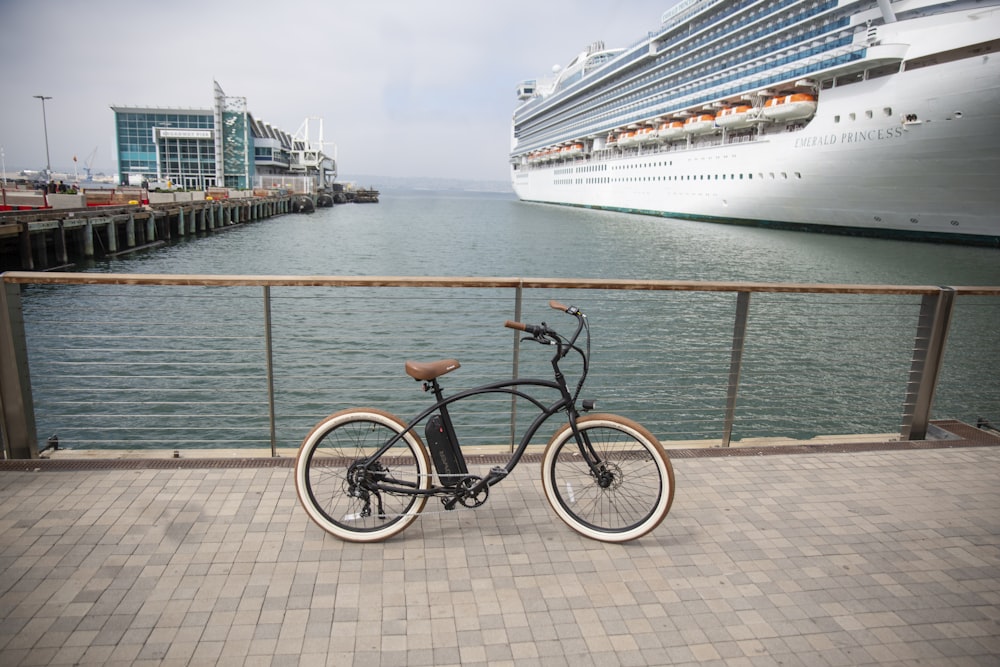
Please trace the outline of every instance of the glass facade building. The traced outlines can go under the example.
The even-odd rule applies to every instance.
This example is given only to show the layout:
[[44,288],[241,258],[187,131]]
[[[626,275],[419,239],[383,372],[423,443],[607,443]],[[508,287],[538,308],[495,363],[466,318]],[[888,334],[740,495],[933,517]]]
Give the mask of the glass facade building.
[[222,184],[217,179],[215,160],[215,123],[211,110],[186,109],[162,109],[131,107],[112,107],[115,114],[119,177],[119,183],[137,185],[141,182],[168,182],[179,187],[199,189]]
[[205,109],[165,108],[114,106],[119,182],[124,185],[142,185],[202,190],[213,186],[243,189],[253,188],[258,175],[273,176],[291,175],[316,177],[318,187],[328,186],[336,175],[334,161],[325,156],[317,163],[304,164],[299,158],[310,141],[296,138],[255,118],[248,112],[246,98],[227,96],[216,81],[214,85],[214,107]]

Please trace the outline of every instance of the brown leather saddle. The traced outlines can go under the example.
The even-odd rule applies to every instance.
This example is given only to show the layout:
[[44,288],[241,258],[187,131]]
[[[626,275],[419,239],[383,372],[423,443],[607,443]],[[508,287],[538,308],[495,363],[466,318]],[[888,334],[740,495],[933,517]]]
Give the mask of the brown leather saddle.
[[405,361],[406,374],[418,381],[430,381],[460,367],[459,361],[452,359],[446,359],[428,362]]

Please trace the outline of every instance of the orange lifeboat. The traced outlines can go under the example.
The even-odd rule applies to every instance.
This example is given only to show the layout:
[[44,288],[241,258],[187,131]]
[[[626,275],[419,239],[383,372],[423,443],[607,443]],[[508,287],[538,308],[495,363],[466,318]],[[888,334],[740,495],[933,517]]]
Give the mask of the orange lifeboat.
[[663,122],[657,129],[657,139],[662,142],[667,141],[671,141],[679,139],[684,136],[684,123],[680,121]]
[[638,139],[637,132],[633,130],[628,130],[619,135],[618,140],[618,146],[623,148],[633,146],[638,143]]
[[617,146],[618,137],[615,133],[608,134],[605,144],[605,148],[612,148]]
[[773,98],[766,102],[762,111],[763,116],[771,120],[780,121],[795,120],[809,118],[815,113],[817,106],[817,101],[814,96],[802,93],[797,93]]
[[568,158],[574,158],[583,154],[584,147],[582,143],[575,143],[570,145],[563,147],[560,153],[561,157]]
[[684,126],[684,131],[689,134],[695,135],[709,133],[715,131],[715,116],[708,114],[699,114],[686,119]]
[[752,124],[751,117],[752,108],[749,106],[741,105],[726,108],[721,110],[716,118],[716,124],[721,127],[725,127],[731,129],[736,129],[748,127]]
[[636,141],[640,144],[645,144],[655,142],[657,139],[656,129],[651,126],[645,126],[636,131]]

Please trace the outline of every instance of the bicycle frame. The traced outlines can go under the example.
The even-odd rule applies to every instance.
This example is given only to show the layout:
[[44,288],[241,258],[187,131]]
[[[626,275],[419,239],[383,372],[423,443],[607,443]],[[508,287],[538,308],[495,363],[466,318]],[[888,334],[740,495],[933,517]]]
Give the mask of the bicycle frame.
[[[452,441],[458,443],[448,406],[470,397],[496,393],[510,395],[527,400],[538,409],[539,413],[525,431],[507,463],[501,467],[494,467],[487,476],[478,480],[473,486],[459,489],[453,486],[432,485],[426,489],[417,488],[414,484],[384,477],[375,480],[371,490],[407,495],[447,497],[446,506],[450,510],[461,497],[473,497],[486,487],[496,484],[517,466],[531,441],[544,423],[555,414],[565,410],[581,454],[596,477],[604,474],[602,463],[586,435],[580,432],[577,426],[578,413],[575,402],[586,376],[587,356],[574,345],[584,325],[582,313],[578,318],[578,328],[569,342],[557,338],[552,342],[557,348],[551,362],[556,380],[528,378],[499,381],[485,384],[445,397],[437,378],[424,383],[424,389],[433,392],[436,402],[408,422],[404,430],[391,438],[374,453],[359,464],[365,469],[385,454],[409,432],[414,432],[417,426],[436,413],[440,413],[443,425]],[[584,360],[584,370],[575,394],[571,394],[558,362],[572,349],[578,350]],[[534,387],[557,390],[561,398],[548,405],[520,389],[520,387]]]

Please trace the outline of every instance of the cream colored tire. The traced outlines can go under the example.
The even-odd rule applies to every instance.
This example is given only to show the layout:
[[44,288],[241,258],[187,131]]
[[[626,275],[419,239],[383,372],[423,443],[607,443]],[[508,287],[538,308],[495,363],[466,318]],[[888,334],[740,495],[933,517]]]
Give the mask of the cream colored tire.
[[580,418],[576,423],[582,435],[588,439],[608,472],[602,481],[594,476],[581,453],[569,423],[565,424],[550,440],[543,455],[542,478],[544,493],[557,515],[568,525],[581,534],[596,540],[610,542],[625,542],[646,535],[660,524],[670,510],[674,492],[674,476],[670,460],[659,441],[644,427],[626,418],[608,414],[592,414]]
[[416,491],[429,489],[431,483],[430,460],[420,437],[412,432],[405,433],[394,446],[365,472],[357,463],[374,453],[380,446],[405,429],[405,423],[393,415],[380,410],[363,408],[340,411],[320,421],[304,439],[295,461],[295,481],[298,498],[312,521],[331,534],[346,541],[371,542],[384,540],[402,531],[413,522],[425,505],[427,496],[400,492],[373,491],[373,481],[377,476],[381,485]]

